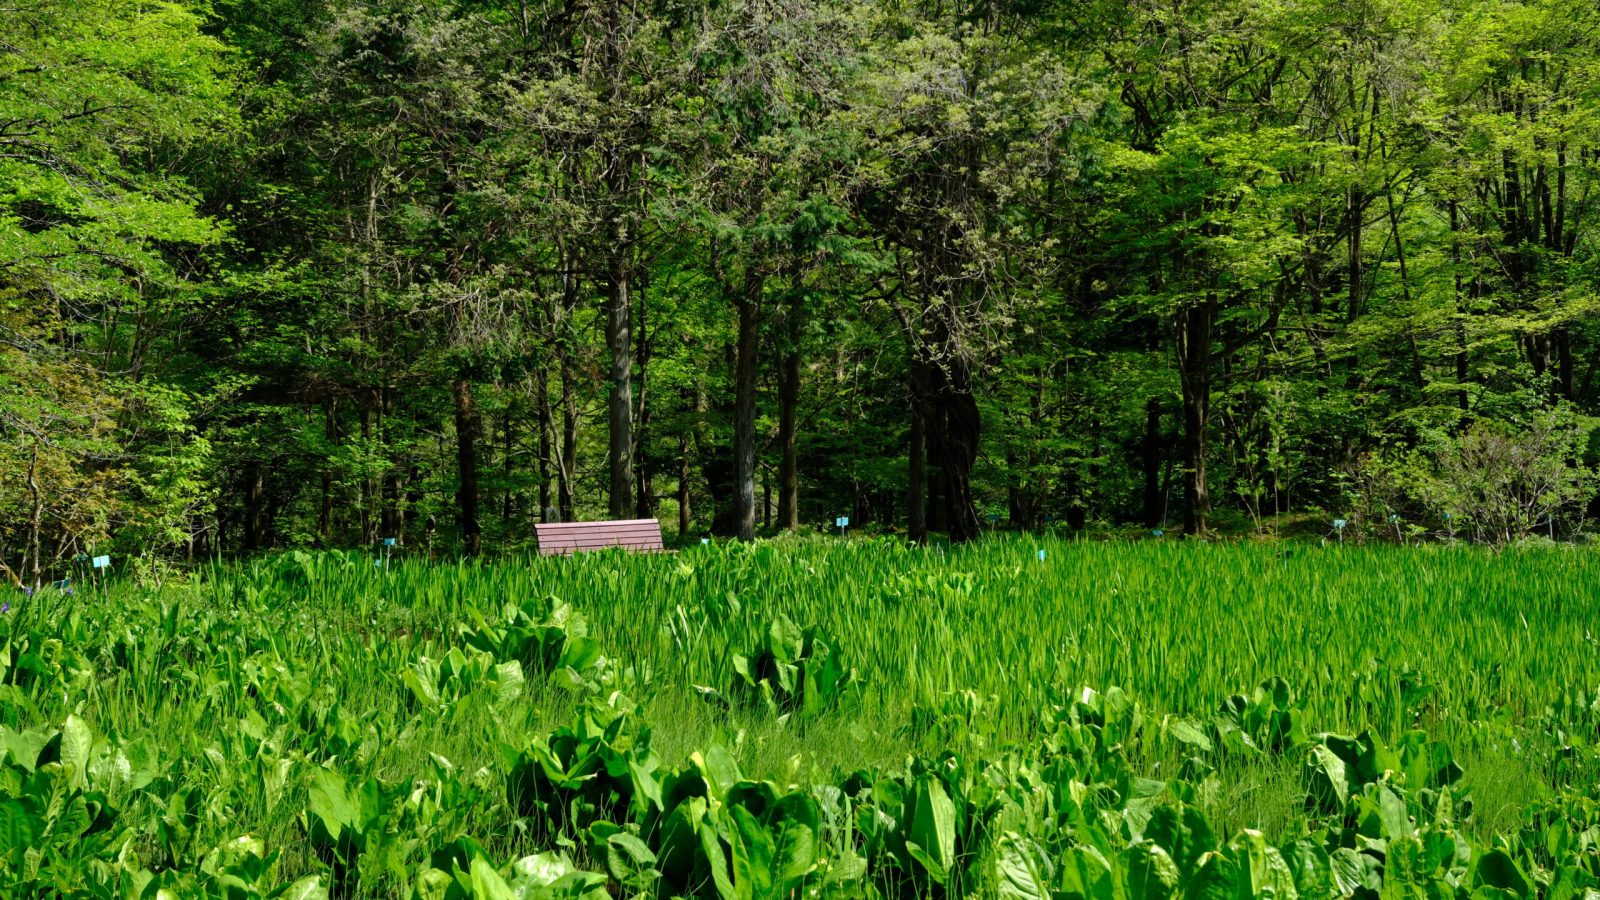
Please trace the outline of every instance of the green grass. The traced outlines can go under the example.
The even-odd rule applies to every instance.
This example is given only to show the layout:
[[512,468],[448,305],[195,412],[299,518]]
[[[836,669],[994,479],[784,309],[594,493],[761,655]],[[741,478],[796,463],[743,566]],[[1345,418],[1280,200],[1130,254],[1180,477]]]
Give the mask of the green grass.
[[[505,604],[550,595],[574,606],[613,666],[634,669],[626,689],[640,700],[656,753],[674,765],[714,743],[727,747],[747,775],[784,783],[835,783],[858,769],[889,771],[948,749],[975,759],[1038,746],[1053,710],[1085,688],[1121,687],[1139,701],[1151,726],[1169,716],[1208,720],[1224,700],[1276,675],[1287,680],[1308,729],[1353,734],[1368,728],[1391,743],[1414,727],[1450,744],[1464,767],[1475,810],[1464,829],[1478,841],[1515,830],[1525,805],[1594,778],[1587,756],[1557,752],[1574,735],[1593,741],[1600,718],[1588,708],[1599,685],[1600,557],[1581,549],[1362,548],[1079,542],[1004,537],[961,548],[911,548],[886,540],[802,540],[691,548],[673,556],[598,555],[437,565],[400,559],[383,569],[364,556],[295,555],[209,569],[157,591],[126,585],[17,602],[6,622],[14,655],[0,714],[14,731],[53,731],[74,713],[108,744],[146,742],[160,761],[158,790],[110,790],[146,860],[193,854],[247,831],[281,853],[275,874],[286,880],[322,870],[304,824],[309,773],[319,766],[394,782],[438,780],[435,757],[447,759],[474,800],[453,802],[433,834],[468,833],[501,859],[546,849],[506,805],[502,746],[520,747],[572,720],[586,700],[530,672],[526,690],[506,704],[474,690],[442,712],[419,709],[399,677],[421,657],[439,659],[456,645],[470,606],[491,615]],[[751,651],[777,616],[825,629],[860,674],[860,686],[829,713],[778,720],[762,706],[716,707],[696,687],[729,690],[733,655]],[[1198,803],[1224,836],[1249,828],[1287,837],[1312,828],[1296,756],[1223,757]],[[186,849],[173,854],[159,830],[163,800],[185,788],[201,797]],[[1177,778],[1185,752],[1155,739],[1136,746],[1131,764],[1149,777]],[[970,722],[918,727],[971,690],[981,710]],[[41,672],[19,678],[17,661],[32,652]],[[406,866],[427,856],[413,847]]]

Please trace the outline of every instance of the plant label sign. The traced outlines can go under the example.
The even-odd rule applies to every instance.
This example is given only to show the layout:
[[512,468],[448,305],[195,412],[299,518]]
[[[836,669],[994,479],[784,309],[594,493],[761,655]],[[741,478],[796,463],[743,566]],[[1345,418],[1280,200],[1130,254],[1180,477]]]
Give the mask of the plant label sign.
[[396,538],[391,537],[387,537],[383,539],[383,546],[388,547],[393,547],[397,544]]
[[93,557],[92,564],[95,569],[109,568],[111,559],[109,555]]
[[835,523],[837,527],[843,528],[849,525],[849,516],[842,516],[835,519]]

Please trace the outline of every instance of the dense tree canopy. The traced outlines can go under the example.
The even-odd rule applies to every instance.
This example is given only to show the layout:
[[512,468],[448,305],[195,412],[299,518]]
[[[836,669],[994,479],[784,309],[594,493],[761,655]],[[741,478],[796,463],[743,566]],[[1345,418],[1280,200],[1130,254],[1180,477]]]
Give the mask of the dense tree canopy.
[[1600,9],[1582,0],[1219,0],[953,4],[891,0],[172,0],[160,3],[30,0],[0,15],[0,566],[18,584],[58,577],[81,554],[114,551],[144,564],[286,546],[397,543],[442,554],[521,546],[538,520],[660,515],[682,532],[738,536],[832,522],[967,540],[992,527],[1151,528],[1196,535],[1342,518],[1366,534],[1450,533],[1500,540],[1578,532],[1593,500],[1600,245]]

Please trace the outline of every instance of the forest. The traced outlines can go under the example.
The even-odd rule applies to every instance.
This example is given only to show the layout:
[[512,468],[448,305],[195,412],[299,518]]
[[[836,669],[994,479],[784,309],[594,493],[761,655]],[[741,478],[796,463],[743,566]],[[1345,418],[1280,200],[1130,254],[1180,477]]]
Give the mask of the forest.
[[679,534],[739,537],[833,524],[962,542],[994,529],[1202,536],[1300,531],[1399,541],[1442,535],[1496,543],[1580,536],[1597,492],[1600,11],[1591,0],[19,0],[0,8],[0,561],[8,581],[35,586],[102,552],[145,570],[268,549],[395,545],[441,556],[523,547],[535,521],[659,517]]

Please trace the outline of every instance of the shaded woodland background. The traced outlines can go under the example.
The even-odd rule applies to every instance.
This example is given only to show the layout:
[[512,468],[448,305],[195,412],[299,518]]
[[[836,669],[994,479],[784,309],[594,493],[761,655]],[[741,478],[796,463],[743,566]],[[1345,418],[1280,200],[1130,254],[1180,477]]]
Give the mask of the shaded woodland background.
[[1403,539],[1434,533],[1497,541],[1578,533],[1595,494],[1597,167],[1600,163],[1600,10],[1580,0],[1131,0],[968,2],[861,0],[173,0],[20,0],[0,14],[0,562],[18,584],[55,577],[84,552],[117,552],[141,567],[277,547],[373,545],[385,537],[442,554],[522,546],[538,519],[659,516],[685,534],[741,535],[833,522],[966,540],[989,528],[1157,529],[1195,534],[1345,518],[1352,534]]

